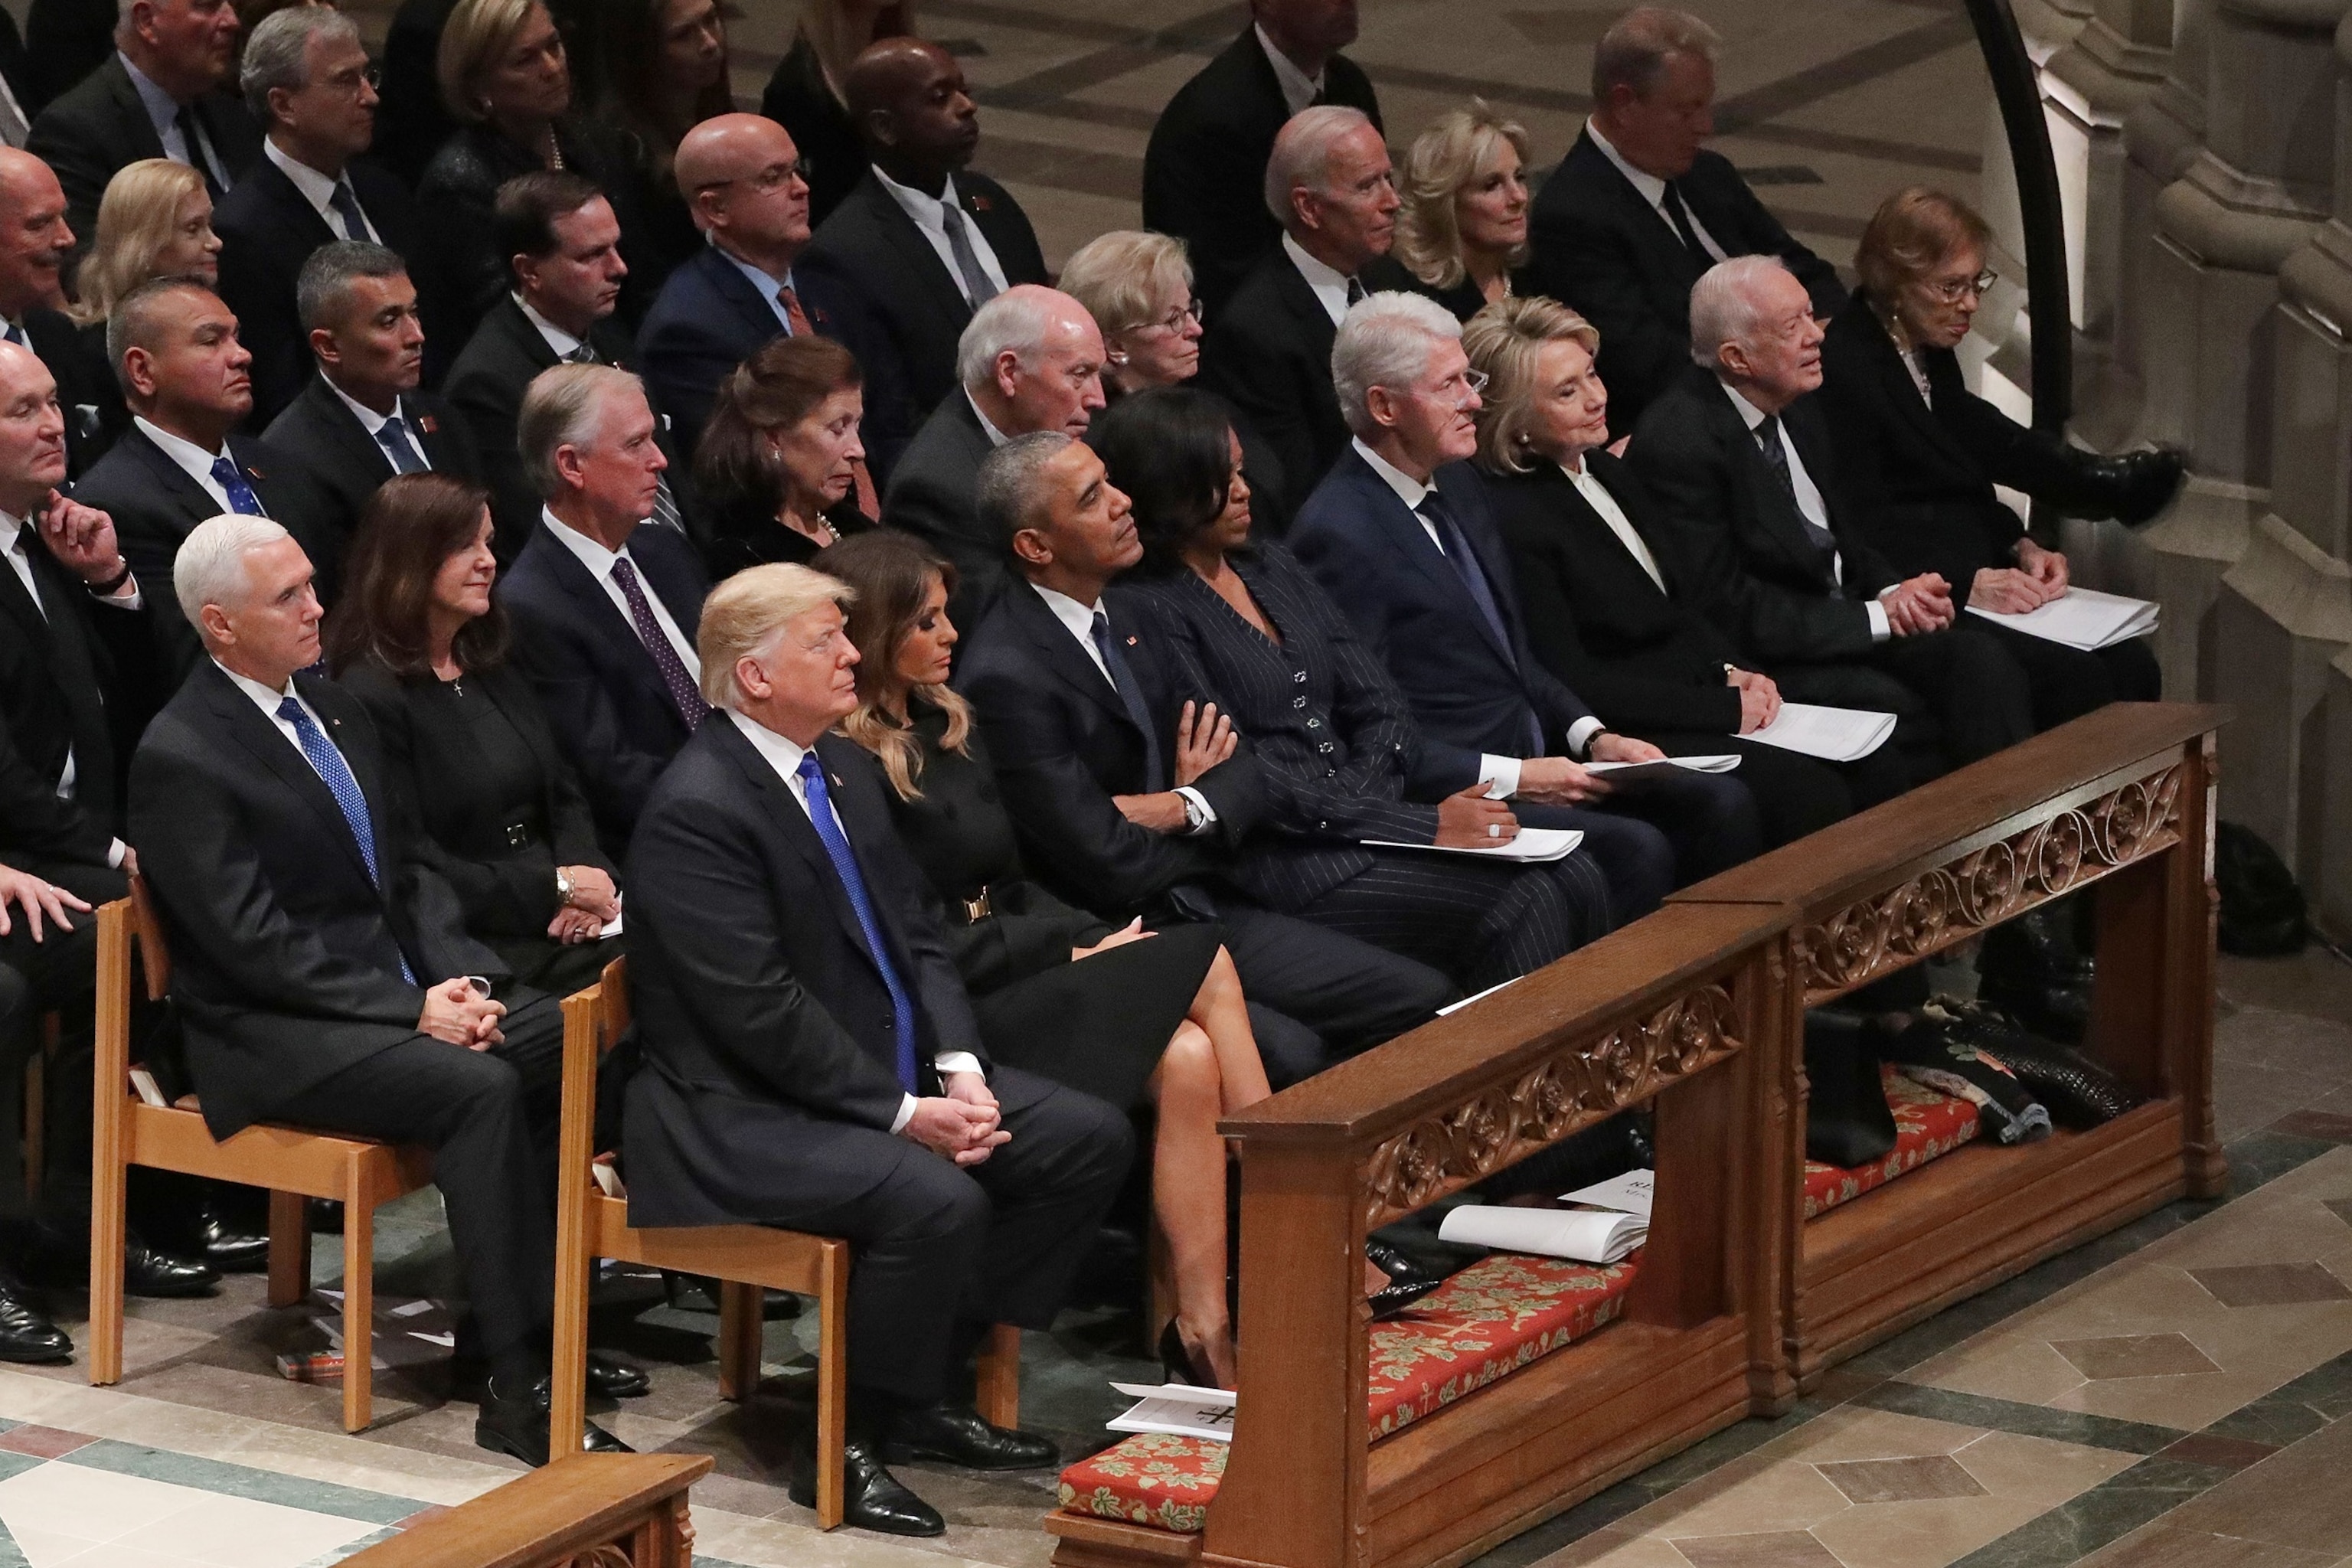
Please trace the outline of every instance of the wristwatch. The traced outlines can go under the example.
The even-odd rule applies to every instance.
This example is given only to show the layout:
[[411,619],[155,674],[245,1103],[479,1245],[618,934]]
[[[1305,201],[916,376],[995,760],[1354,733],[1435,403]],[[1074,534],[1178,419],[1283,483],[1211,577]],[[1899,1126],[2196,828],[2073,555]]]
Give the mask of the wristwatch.
[[1198,833],[1207,823],[1208,816],[1204,805],[1192,794],[1180,792],[1179,797],[1183,805],[1187,834]]
[[555,876],[560,906],[570,907],[575,886],[564,868],[557,867]]

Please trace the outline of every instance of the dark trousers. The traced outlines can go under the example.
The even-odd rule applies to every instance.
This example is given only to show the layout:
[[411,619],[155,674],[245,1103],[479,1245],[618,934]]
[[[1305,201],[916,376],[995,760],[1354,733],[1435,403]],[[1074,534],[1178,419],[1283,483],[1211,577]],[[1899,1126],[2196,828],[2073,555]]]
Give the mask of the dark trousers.
[[2049,730],[2117,700],[2154,701],[2161,695],[2161,670],[2145,639],[2136,639],[2095,651],[2079,650],[1995,623],[1985,623],[1984,633],[1995,639],[2024,672],[2030,691],[2035,731]]
[[68,1238],[87,1227],[89,1214],[92,1143],[96,909],[127,894],[127,881],[121,871],[79,864],[52,863],[29,858],[10,863],[70,890],[91,905],[91,913],[71,913],[72,930],[62,930],[44,917],[41,940],[36,941],[21,907],[9,907],[10,931],[0,939],[0,963],[24,979],[23,1000],[0,1026],[0,1061],[19,1079],[26,1055],[42,1047],[43,1018],[53,1010],[60,1016],[57,1050],[45,1070],[43,1116],[44,1158],[38,1216]]
[[1612,888],[1597,860],[1580,849],[1561,860],[1535,866],[1490,861],[1436,851],[1373,849],[1374,866],[1328,891],[1300,911],[1304,919],[1447,972],[1465,992],[1475,992],[1534,971],[1611,930]]
[[1769,670],[1786,700],[1897,713],[1897,732],[1886,744],[1913,758],[1915,782],[1989,756],[2034,733],[2032,693],[2025,673],[1996,637],[1966,626],[1936,633],[1891,637],[1863,658],[1841,663],[1777,667]]
[[1589,805],[1563,806],[1511,802],[1511,809],[1524,826],[1580,830],[1586,836],[1576,855],[1590,858],[1606,879],[1614,926],[1622,926],[1655,910],[1670,891],[1753,858],[1763,846],[1755,800],[1738,778],[1694,774],[1683,779],[1652,781],[1629,786]]
[[551,1320],[553,1271],[552,1184],[560,1089],[562,1021],[557,999],[534,994],[502,1019],[503,1044],[479,1052],[419,1034],[333,1074],[273,1112],[272,1121],[427,1146],[483,1353],[495,1362],[520,1352],[541,1355]]
[[1858,763],[1840,765],[1737,736],[1663,732],[1642,735],[1673,756],[1735,754],[1742,761],[1733,775],[1745,784],[1755,805],[1765,847],[1777,847],[1818,831],[1908,787],[1908,769],[1885,747]]
[[876,1181],[854,1201],[803,1209],[781,1197],[766,1218],[778,1226],[843,1237],[854,1247],[848,1314],[850,1384],[868,1410],[880,1399],[920,1407],[946,1397],[955,1353],[972,1343],[979,1326],[1002,1321],[1033,1329],[1048,1328],[1134,1156],[1134,1135],[1123,1112],[1095,1098],[1013,1068],[998,1067],[988,1074],[1010,1140],[976,1166],[961,1167],[908,1139],[875,1130],[855,1130],[850,1152]]
[[1338,1059],[1359,1053],[1425,1022],[1458,994],[1444,972],[1382,945],[1307,920],[1274,913],[1226,893],[1217,899],[1218,918],[1227,931],[1227,948],[1250,1004],[1253,1026],[1270,1082],[1277,1089],[1301,1080]]

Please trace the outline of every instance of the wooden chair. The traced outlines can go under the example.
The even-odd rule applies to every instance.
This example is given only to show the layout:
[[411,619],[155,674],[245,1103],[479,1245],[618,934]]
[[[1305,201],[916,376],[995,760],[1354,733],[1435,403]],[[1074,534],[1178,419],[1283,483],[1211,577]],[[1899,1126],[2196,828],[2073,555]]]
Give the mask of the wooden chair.
[[160,1001],[167,990],[171,961],[159,919],[143,882],[133,875],[128,896],[99,910],[97,974],[89,1314],[89,1382],[112,1384],[121,1378],[125,1215],[128,1168],[134,1164],[269,1190],[268,1301],[273,1308],[292,1305],[307,1293],[310,1273],[307,1198],[338,1199],[344,1203],[343,1419],[346,1431],[362,1430],[371,1423],[373,1214],[377,1205],[430,1184],[430,1153],[420,1148],[267,1124],[250,1126],[225,1142],[215,1142],[192,1095],[171,1106],[149,1105],[132,1089],[129,1058],[132,946],[138,949],[148,1000]]
[[[625,1198],[605,1195],[592,1174],[598,1065],[631,1022],[625,958],[606,965],[599,984],[565,999],[551,1454],[555,1459],[579,1450],[583,1413],[591,1260],[601,1258],[717,1278],[720,1284],[719,1378],[721,1397],[740,1401],[749,1397],[760,1383],[764,1289],[776,1289],[816,1298],[821,1319],[817,1394],[817,1516],[821,1529],[834,1529],[843,1519],[847,1360],[846,1300],[852,1250],[845,1240],[753,1225],[631,1228]],[[976,1404],[983,1417],[1002,1426],[1018,1420],[1019,1331],[1006,1324],[993,1327],[980,1358]]]

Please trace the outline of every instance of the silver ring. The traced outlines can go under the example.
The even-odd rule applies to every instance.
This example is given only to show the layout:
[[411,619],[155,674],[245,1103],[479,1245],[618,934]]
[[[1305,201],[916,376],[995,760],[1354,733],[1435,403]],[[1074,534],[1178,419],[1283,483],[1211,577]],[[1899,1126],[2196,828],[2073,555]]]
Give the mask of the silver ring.
[[1489,824],[1486,830],[1487,836],[1490,839],[1499,839],[1502,834],[1499,824]]

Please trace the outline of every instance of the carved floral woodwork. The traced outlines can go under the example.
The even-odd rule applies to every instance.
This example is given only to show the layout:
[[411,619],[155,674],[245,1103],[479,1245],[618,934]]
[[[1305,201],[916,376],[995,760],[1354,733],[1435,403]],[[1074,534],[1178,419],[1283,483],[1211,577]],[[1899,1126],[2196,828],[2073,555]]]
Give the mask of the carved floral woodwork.
[[1721,984],[1697,987],[1644,1017],[1559,1050],[1508,1081],[1482,1090],[1463,1103],[1431,1115],[1378,1145],[1368,1162],[1363,1190],[1367,1227],[1376,1227],[1444,1197],[1733,1054],[1742,1046],[1732,1031],[1736,1016],[1730,994]]
[[1999,841],[1981,847],[1798,930],[1794,939],[1808,1005],[1819,1005],[2179,842],[2181,765],[2177,763]]

